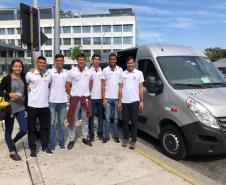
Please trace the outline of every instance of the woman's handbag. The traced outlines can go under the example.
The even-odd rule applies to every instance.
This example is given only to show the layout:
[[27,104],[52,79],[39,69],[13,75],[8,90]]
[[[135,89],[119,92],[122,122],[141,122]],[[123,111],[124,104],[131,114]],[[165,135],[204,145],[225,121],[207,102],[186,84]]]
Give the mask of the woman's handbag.
[[10,114],[10,104],[6,101],[5,101],[3,97],[0,97],[1,101],[0,99],[0,121],[5,120]]

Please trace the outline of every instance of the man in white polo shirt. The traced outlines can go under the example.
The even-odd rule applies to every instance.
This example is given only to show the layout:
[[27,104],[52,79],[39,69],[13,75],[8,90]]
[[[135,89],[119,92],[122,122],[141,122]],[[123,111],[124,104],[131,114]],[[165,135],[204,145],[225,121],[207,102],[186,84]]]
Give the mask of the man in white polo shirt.
[[106,142],[110,139],[111,123],[111,114],[113,114],[113,137],[116,143],[120,142],[119,138],[118,121],[118,97],[119,77],[122,72],[122,68],[116,65],[117,63],[117,58],[116,54],[112,53],[109,56],[109,66],[103,69],[102,78],[102,93],[103,105],[105,108],[105,120],[106,118],[104,125],[104,134],[103,143],[108,143]]
[[51,79],[51,77],[49,73],[45,69],[47,62],[45,57],[39,56],[36,62],[38,68],[34,69],[34,72],[28,72],[26,75],[26,80],[28,84],[28,112],[27,110],[28,116],[28,135],[29,147],[31,151],[30,157],[36,157],[36,143],[35,145],[36,139],[36,121],[38,117],[40,124],[40,138],[43,152],[47,152],[48,154],[52,154],[52,152],[48,147],[49,141],[50,125],[50,121],[49,98],[49,87]]
[[86,60],[86,56],[82,53],[80,53],[77,57],[77,59],[78,65],[69,71],[66,86],[67,93],[70,95],[69,108],[67,116],[69,136],[70,141],[67,147],[69,150],[73,148],[75,141],[75,122],[77,119],[80,108],[82,108],[82,129],[83,137],[82,142],[87,145],[92,146],[92,144],[89,138],[88,137],[88,120],[92,113],[91,110],[91,99],[90,95],[91,87],[91,74],[89,69],[85,66]]
[[[128,57],[126,60],[127,70],[124,71],[121,75],[119,81],[119,110],[123,109],[122,110],[123,120],[123,139],[122,146],[125,147],[127,146],[128,142],[130,142],[130,149],[135,149],[135,145],[137,138],[137,129],[136,124],[138,116],[138,112],[143,110],[144,103],[143,102],[144,99],[143,94],[143,86],[144,78],[142,72],[136,69],[135,68],[135,63],[133,57]],[[131,121],[131,141],[129,141],[129,121]]]
[[50,90],[49,101],[51,116],[51,122],[50,137],[49,146],[51,150],[55,150],[56,140],[56,130],[57,132],[58,139],[58,143],[59,145],[61,150],[65,150],[64,141],[64,123],[66,115],[67,102],[66,85],[68,70],[67,70],[63,68],[64,60],[64,56],[61,54],[56,54],[55,57],[55,66],[52,68],[48,70],[48,71],[51,76],[51,81]]
[[94,118],[95,112],[97,109],[98,117],[98,124],[97,135],[100,140],[103,139],[103,117],[102,104],[101,85],[101,81],[102,71],[100,67],[101,56],[98,54],[94,54],[92,57],[92,67],[90,68],[91,74],[91,78],[93,83],[92,86],[91,96],[92,108],[92,115],[90,118],[90,124],[89,122],[90,130],[90,139],[93,140],[94,140]]

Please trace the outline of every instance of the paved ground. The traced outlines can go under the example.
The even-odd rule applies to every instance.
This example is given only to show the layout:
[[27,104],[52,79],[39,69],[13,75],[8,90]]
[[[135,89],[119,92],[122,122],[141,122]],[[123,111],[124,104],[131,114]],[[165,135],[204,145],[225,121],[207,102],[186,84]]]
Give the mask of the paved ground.
[[[140,185],[154,184],[169,185],[180,185],[189,184],[188,182],[163,168],[147,158],[143,156],[136,151],[127,149],[129,148],[122,148],[120,144],[117,144],[112,141],[106,144],[102,144],[99,140],[95,140],[93,147],[89,147],[82,144],[80,137],[71,151],[62,151],[57,147],[54,153],[54,155],[50,156],[45,153],[39,152],[37,158],[30,158],[26,138],[21,142],[18,145],[19,152],[23,159],[21,162],[15,162],[9,159],[7,149],[3,137],[3,131],[0,127],[0,185],[26,185],[30,184],[41,185],[94,185]],[[140,148],[143,144],[138,144]]]

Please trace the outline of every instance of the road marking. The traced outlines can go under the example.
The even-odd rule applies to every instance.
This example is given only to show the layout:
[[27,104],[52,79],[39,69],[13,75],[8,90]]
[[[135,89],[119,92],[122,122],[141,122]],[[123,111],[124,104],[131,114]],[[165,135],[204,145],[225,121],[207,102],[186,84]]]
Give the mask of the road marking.
[[186,175],[185,175],[177,170],[166,164],[160,160],[153,156],[151,154],[144,151],[140,149],[137,148],[134,150],[138,153],[151,160],[163,168],[172,173],[178,176],[191,184],[196,185],[200,185],[200,183],[199,183],[190,177]]

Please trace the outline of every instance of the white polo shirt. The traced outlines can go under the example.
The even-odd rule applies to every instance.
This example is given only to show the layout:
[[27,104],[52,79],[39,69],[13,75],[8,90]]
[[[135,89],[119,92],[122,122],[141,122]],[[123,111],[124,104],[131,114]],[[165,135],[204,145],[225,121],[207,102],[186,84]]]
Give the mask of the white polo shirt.
[[74,67],[68,72],[68,76],[67,81],[71,82],[72,85],[70,94],[72,95],[70,96],[80,96],[78,97],[85,96],[89,96],[90,94],[89,83],[90,85],[91,75],[90,71],[86,66],[85,69],[81,72],[78,67]]
[[91,80],[93,80],[93,84],[91,94],[91,99],[102,99],[101,90],[101,83],[102,71],[100,67],[96,70],[93,66],[90,68],[91,76]]
[[130,72],[126,70],[120,75],[119,82],[123,86],[122,89],[122,103],[132,103],[138,101],[140,101],[139,92],[139,84],[144,82],[144,80],[143,73],[140,71],[136,69],[135,69],[131,72]]
[[36,108],[45,108],[49,106],[49,86],[51,81],[51,77],[47,70],[42,77],[36,68],[34,72],[28,72],[26,75],[26,80],[28,84],[28,106]]
[[68,74],[68,70],[64,69],[62,69],[59,73],[55,67],[53,68],[48,70],[48,71],[51,76],[51,82],[50,89],[49,102],[54,103],[65,103],[67,102],[67,98],[66,87],[65,89]]
[[103,69],[102,78],[104,80],[106,80],[105,97],[105,98],[112,99],[118,99],[118,89],[119,81],[119,77],[123,71],[121,67],[117,66],[116,67],[114,70],[114,72],[108,65],[107,67]]

